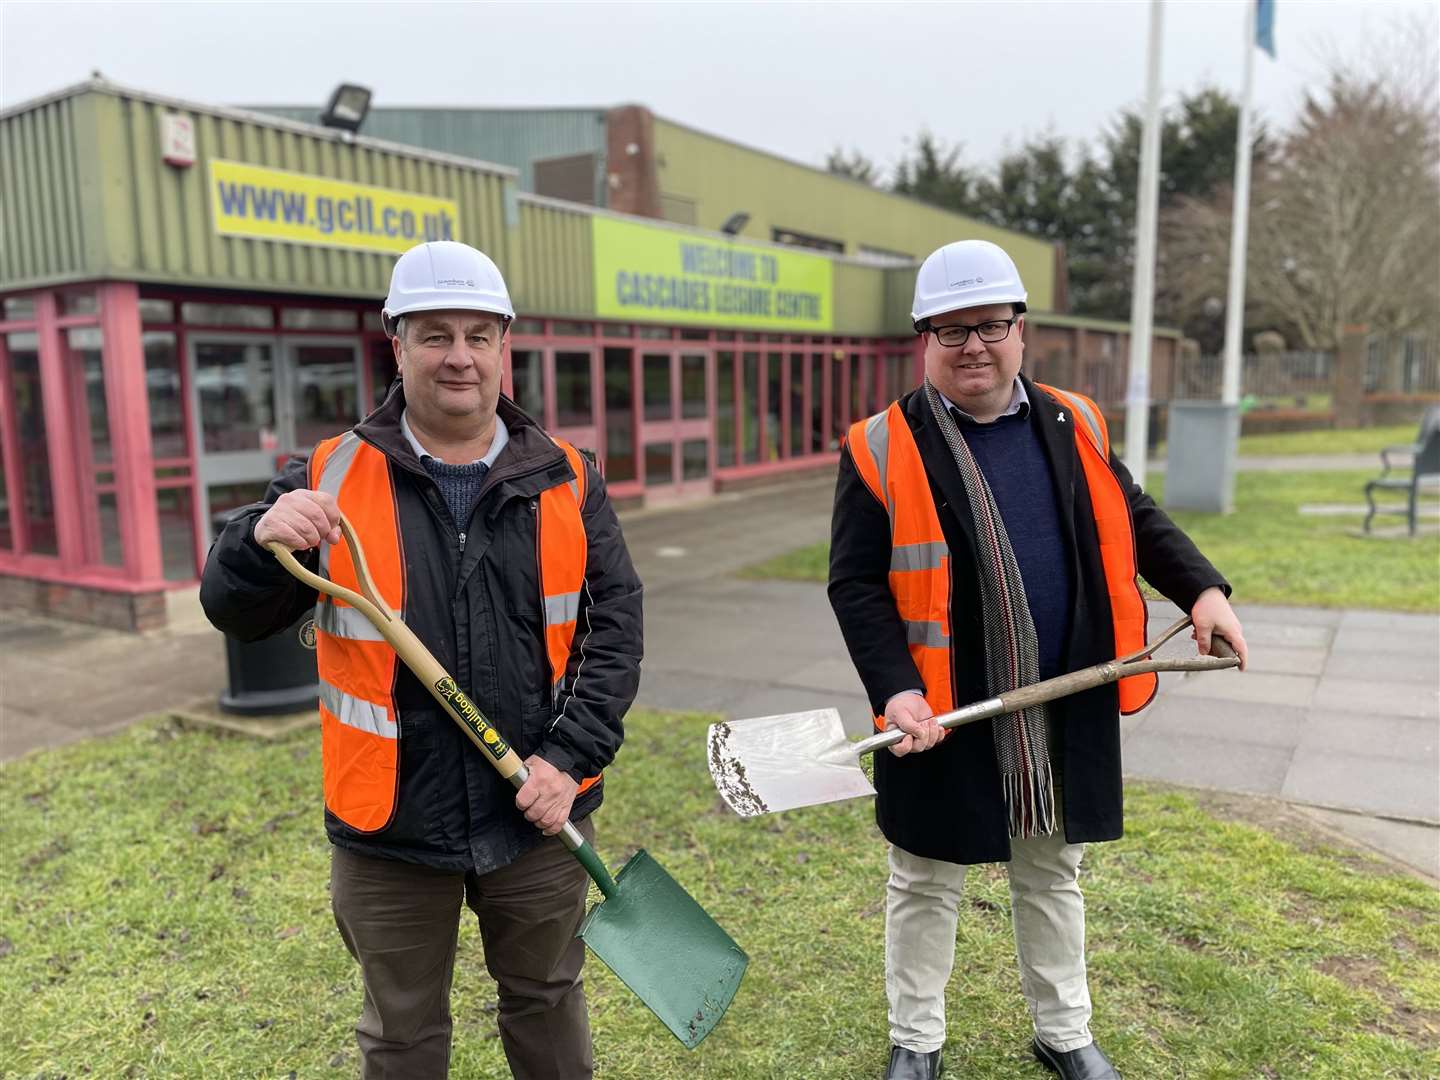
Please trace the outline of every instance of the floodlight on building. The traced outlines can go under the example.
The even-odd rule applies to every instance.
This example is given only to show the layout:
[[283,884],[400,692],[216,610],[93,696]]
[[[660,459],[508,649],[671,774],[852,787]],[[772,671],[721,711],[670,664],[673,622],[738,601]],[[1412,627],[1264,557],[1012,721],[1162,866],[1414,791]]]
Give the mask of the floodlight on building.
[[372,93],[369,89],[359,85],[341,83],[333,92],[327,106],[320,116],[320,123],[324,126],[340,129],[353,133],[358,132],[368,113]]
[[721,227],[721,232],[728,235],[736,235],[745,228],[750,218],[749,212],[737,211],[729,216]]

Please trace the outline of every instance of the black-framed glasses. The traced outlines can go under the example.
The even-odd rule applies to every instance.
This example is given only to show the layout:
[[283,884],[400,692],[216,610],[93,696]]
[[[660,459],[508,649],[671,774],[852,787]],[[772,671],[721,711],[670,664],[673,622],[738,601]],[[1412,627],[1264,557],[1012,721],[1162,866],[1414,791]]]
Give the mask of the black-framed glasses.
[[957,324],[941,325],[930,325],[929,329],[942,345],[953,347],[963,346],[967,342],[971,332],[976,333],[981,341],[987,343],[997,343],[1004,340],[1020,316],[1015,315],[1005,319],[990,320],[974,325]]

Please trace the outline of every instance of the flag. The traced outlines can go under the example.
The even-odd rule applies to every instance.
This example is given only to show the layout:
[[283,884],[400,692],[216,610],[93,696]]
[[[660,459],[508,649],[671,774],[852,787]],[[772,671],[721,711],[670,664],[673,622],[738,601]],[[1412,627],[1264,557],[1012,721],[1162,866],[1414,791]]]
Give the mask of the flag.
[[1275,0],[1256,0],[1256,46],[1266,52],[1272,59],[1276,59],[1276,50],[1274,42],[1274,30]]

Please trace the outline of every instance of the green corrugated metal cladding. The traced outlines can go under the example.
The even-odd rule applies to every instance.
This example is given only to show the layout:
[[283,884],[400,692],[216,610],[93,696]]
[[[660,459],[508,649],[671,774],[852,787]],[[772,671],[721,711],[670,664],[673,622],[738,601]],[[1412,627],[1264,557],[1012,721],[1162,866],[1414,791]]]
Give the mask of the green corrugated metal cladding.
[[[219,234],[211,207],[209,164],[218,159],[453,200],[460,216],[458,238],[488,251],[503,265],[508,256],[512,230],[506,219],[507,191],[515,183],[512,171],[418,151],[226,110],[209,110],[95,83],[0,119],[6,188],[3,221],[16,242],[0,245],[0,279],[7,288],[80,276],[345,296],[380,297],[386,290],[395,254]],[[167,112],[188,117],[194,125],[196,161],[179,168],[162,162],[160,124]]]
[[[518,170],[521,191],[535,192],[534,161],[594,153],[597,164],[591,203],[605,207],[604,165],[606,149],[606,109],[469,109],[396,107],[370,109],[361,130],[370,137],[504,165]],[[255,111],[313,124],[318,122],[320,108],[304,106],[254,106]]]

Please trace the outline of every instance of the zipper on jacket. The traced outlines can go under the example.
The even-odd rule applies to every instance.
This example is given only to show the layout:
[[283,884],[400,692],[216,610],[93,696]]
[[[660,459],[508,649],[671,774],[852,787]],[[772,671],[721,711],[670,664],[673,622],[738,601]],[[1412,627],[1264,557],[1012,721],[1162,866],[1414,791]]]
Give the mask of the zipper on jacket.
[[[542,552],[541,521],[538,511],[538,498],[533,497],[528,500],[528,506],[534,525],[536,564],[540,609],[543,629],[546,617],[544,571]],[[552,716],[558,700],[559,691],[558,684],[549,668],[548,643],[548,633],[542,633],[542,647],[547,651],[545,664],[546,676],[550,681],[552,708]]]

